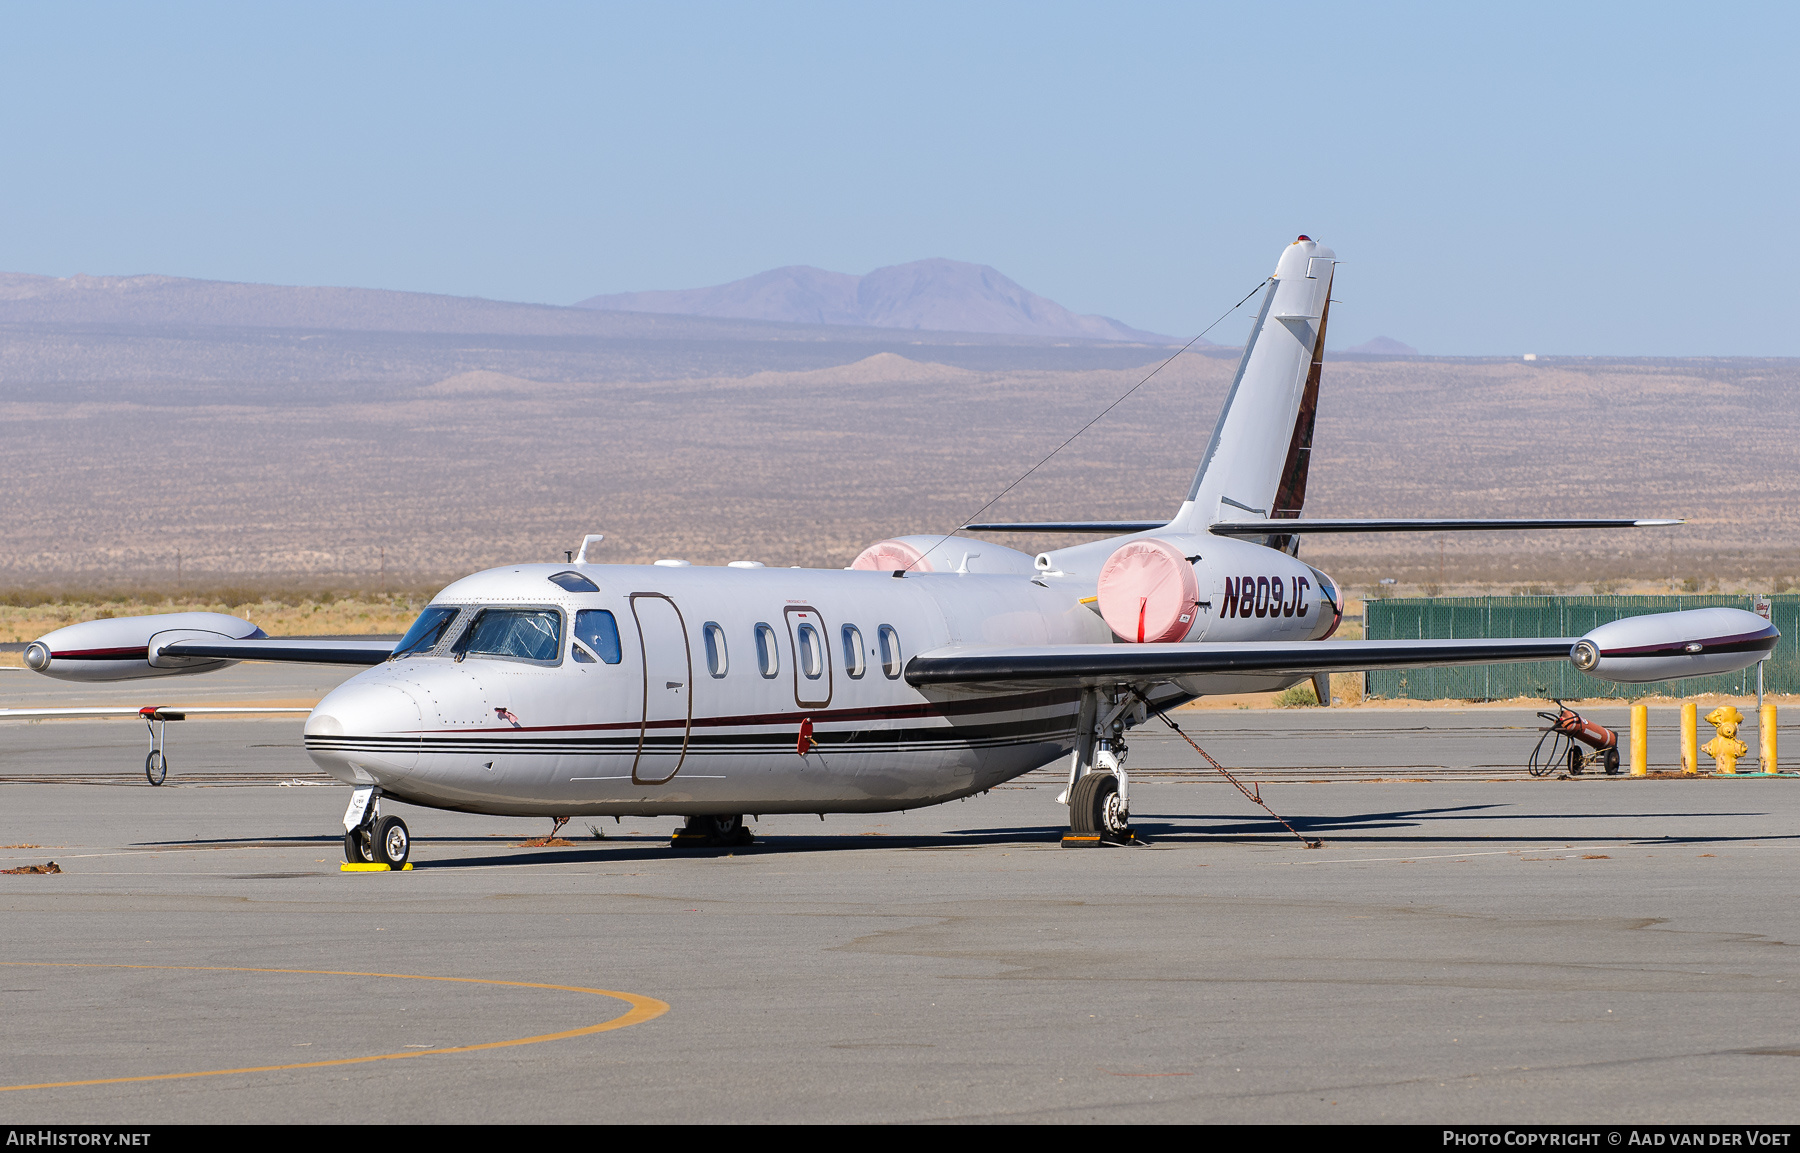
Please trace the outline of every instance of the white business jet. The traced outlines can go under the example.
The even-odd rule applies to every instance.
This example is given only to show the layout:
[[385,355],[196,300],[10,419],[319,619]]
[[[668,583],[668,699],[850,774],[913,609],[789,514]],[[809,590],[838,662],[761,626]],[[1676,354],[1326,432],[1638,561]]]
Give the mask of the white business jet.
[[1126,732],[1155,713],[1206,694],[1277,690],[1330,672],[1567,659],[1583,671],[1615,681],[1644,682],[1744,669],[1771,652],[1779,633],[1754,613],[1721,608],[1627,618],[1577,638],[1329,642],[1343,607],[1336,583],[1296,557],[1305,533],[1619,527],[1680,522],[1631,520],[1301,520],[1335,260],[1333,252],[1303,235],[1280,254],[1227,400],[1184,502],[1169,521],[968,525],[968,531],[1107,532],[1111,537],[1033,556],[983,540],[912,535],[871,545],[847,571],[590,562],[587,542],[569,564],[521,564],[474,573],[442,589],[398,644],[269,639],[248,622],[213,613],[121,618],[65,626],[28,647],[29,668],[82,682],[193,674],[247,660],[369,665],[324,697],[305,720],[305,748],[323,769],[353,788],[344,841],[349,861],[403,865],[411,852],[408,828],[380,800],[494,815],[683,815],[689,839],[727,842],[745,836],[744,815],[909,810],[975,794],[1063,757],[1068,760],[1067,818],[1073,842],[1130,836]]

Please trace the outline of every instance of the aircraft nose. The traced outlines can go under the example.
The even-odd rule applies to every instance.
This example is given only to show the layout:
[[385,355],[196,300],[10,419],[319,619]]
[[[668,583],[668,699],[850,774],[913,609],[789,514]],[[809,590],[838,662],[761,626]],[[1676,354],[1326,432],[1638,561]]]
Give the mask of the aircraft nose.
[[422,714],[418,700],[409,689],[390,683],[359,683],[353,680],[328,693],[311,712],[303,730],[306,748],[313,760],[333,776],[352,784],[380,784],[387,778],[410,771],[416,765]]

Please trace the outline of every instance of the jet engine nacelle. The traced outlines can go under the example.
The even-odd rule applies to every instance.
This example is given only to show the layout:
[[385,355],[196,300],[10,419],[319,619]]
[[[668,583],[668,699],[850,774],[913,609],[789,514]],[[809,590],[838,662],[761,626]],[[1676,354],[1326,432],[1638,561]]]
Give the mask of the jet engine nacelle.
[[1115,635],[1126,641],[1160,642],[1199,641],[1316,640],[1331,636],[1341,619],[1342,598],[1329,575],[1287,554],[1248,542],[1197,533],[1136,538],[1117,548],[1102,567],[1096,585],[1098,608]]
[[1781,635],[1769,621],[1742,609],[1716,607],[1669,613],[1634,616],[1603,624],[1585,635],[1571,650],[1570,660],[1580,670],[1606,680],[1625,683],[1643,683],[1739,671],[1767,658]]
[[26,665],[35,671],[64,680],[102,682],[191,674],[227,667],[236,661],[163,655],[161,649],[173,641],[195,639],[260,639],[267,635],[250,622],[220,613],[175,613],[127,617],[81,622],[51,632],[28,645],[24,655]]

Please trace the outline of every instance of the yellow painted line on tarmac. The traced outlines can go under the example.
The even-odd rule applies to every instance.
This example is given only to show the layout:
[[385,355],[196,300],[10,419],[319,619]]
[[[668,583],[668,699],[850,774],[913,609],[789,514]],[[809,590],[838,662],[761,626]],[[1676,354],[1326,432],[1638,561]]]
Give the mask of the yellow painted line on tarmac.
[[475,978],[369,972],[240,967],[30,962],[0,962],[0,966],[211,972],[228,972],[359,977],[465,983],[592,994],[625,1002],[630,1008],[620,1016],[589,1026],[557,1032],[463,1046],[408,1051],[299,1063],[97,1079],[0,1086],[0,1092],[93,1086],[273,1072],[363,1064],[373,1062],[516,1047],[573,1038],[620,1029],[646,1022],[666,1013],[672,1006],[658,999],[628,992],[556,984]]
[[[1606,849],[1624,850],[1658,848],[1697,847],[1711,842],[1704,836],[1672,837],[1615,844],[1589,845],[1572,845],[1568,844],[1516,849],[1387,857],[1349,858],[1322,860],[1297,859],[1287,863],[1309,865],[1383,863],[1495,856],[1511,856],[1526,853],[1566,853],[1589,852]],[[1768,848],[1792,848],[1787,845],[1766,846],[1753,844],[1730,844],[1731,849]],[[1571,859],[1560,857],[1552,859]]]

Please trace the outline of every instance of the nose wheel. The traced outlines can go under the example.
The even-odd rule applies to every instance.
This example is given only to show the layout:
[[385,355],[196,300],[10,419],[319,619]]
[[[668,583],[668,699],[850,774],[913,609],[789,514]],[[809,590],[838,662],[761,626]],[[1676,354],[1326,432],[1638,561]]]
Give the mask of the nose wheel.
[[384,864],[397,868],[406,864],[410,856],[410,833],[404,821],[396,816],[381,817],[371,825],[360,826],[346,832],[344,842],[346,862],[353,864]]
[[406,864],[410,853],[410,835],[404,821],[397,817],[390,816],[382,818],[376,822],[371,840],[375,862],[398,867]]
[[404,821],[397,816],[382,816],[379,811],[379,791],[371,787],[356,788],[345,816],[344,852],[347,863],[353,865],[385,865],[397,870],[408,864],[411,846],[410,833]]

